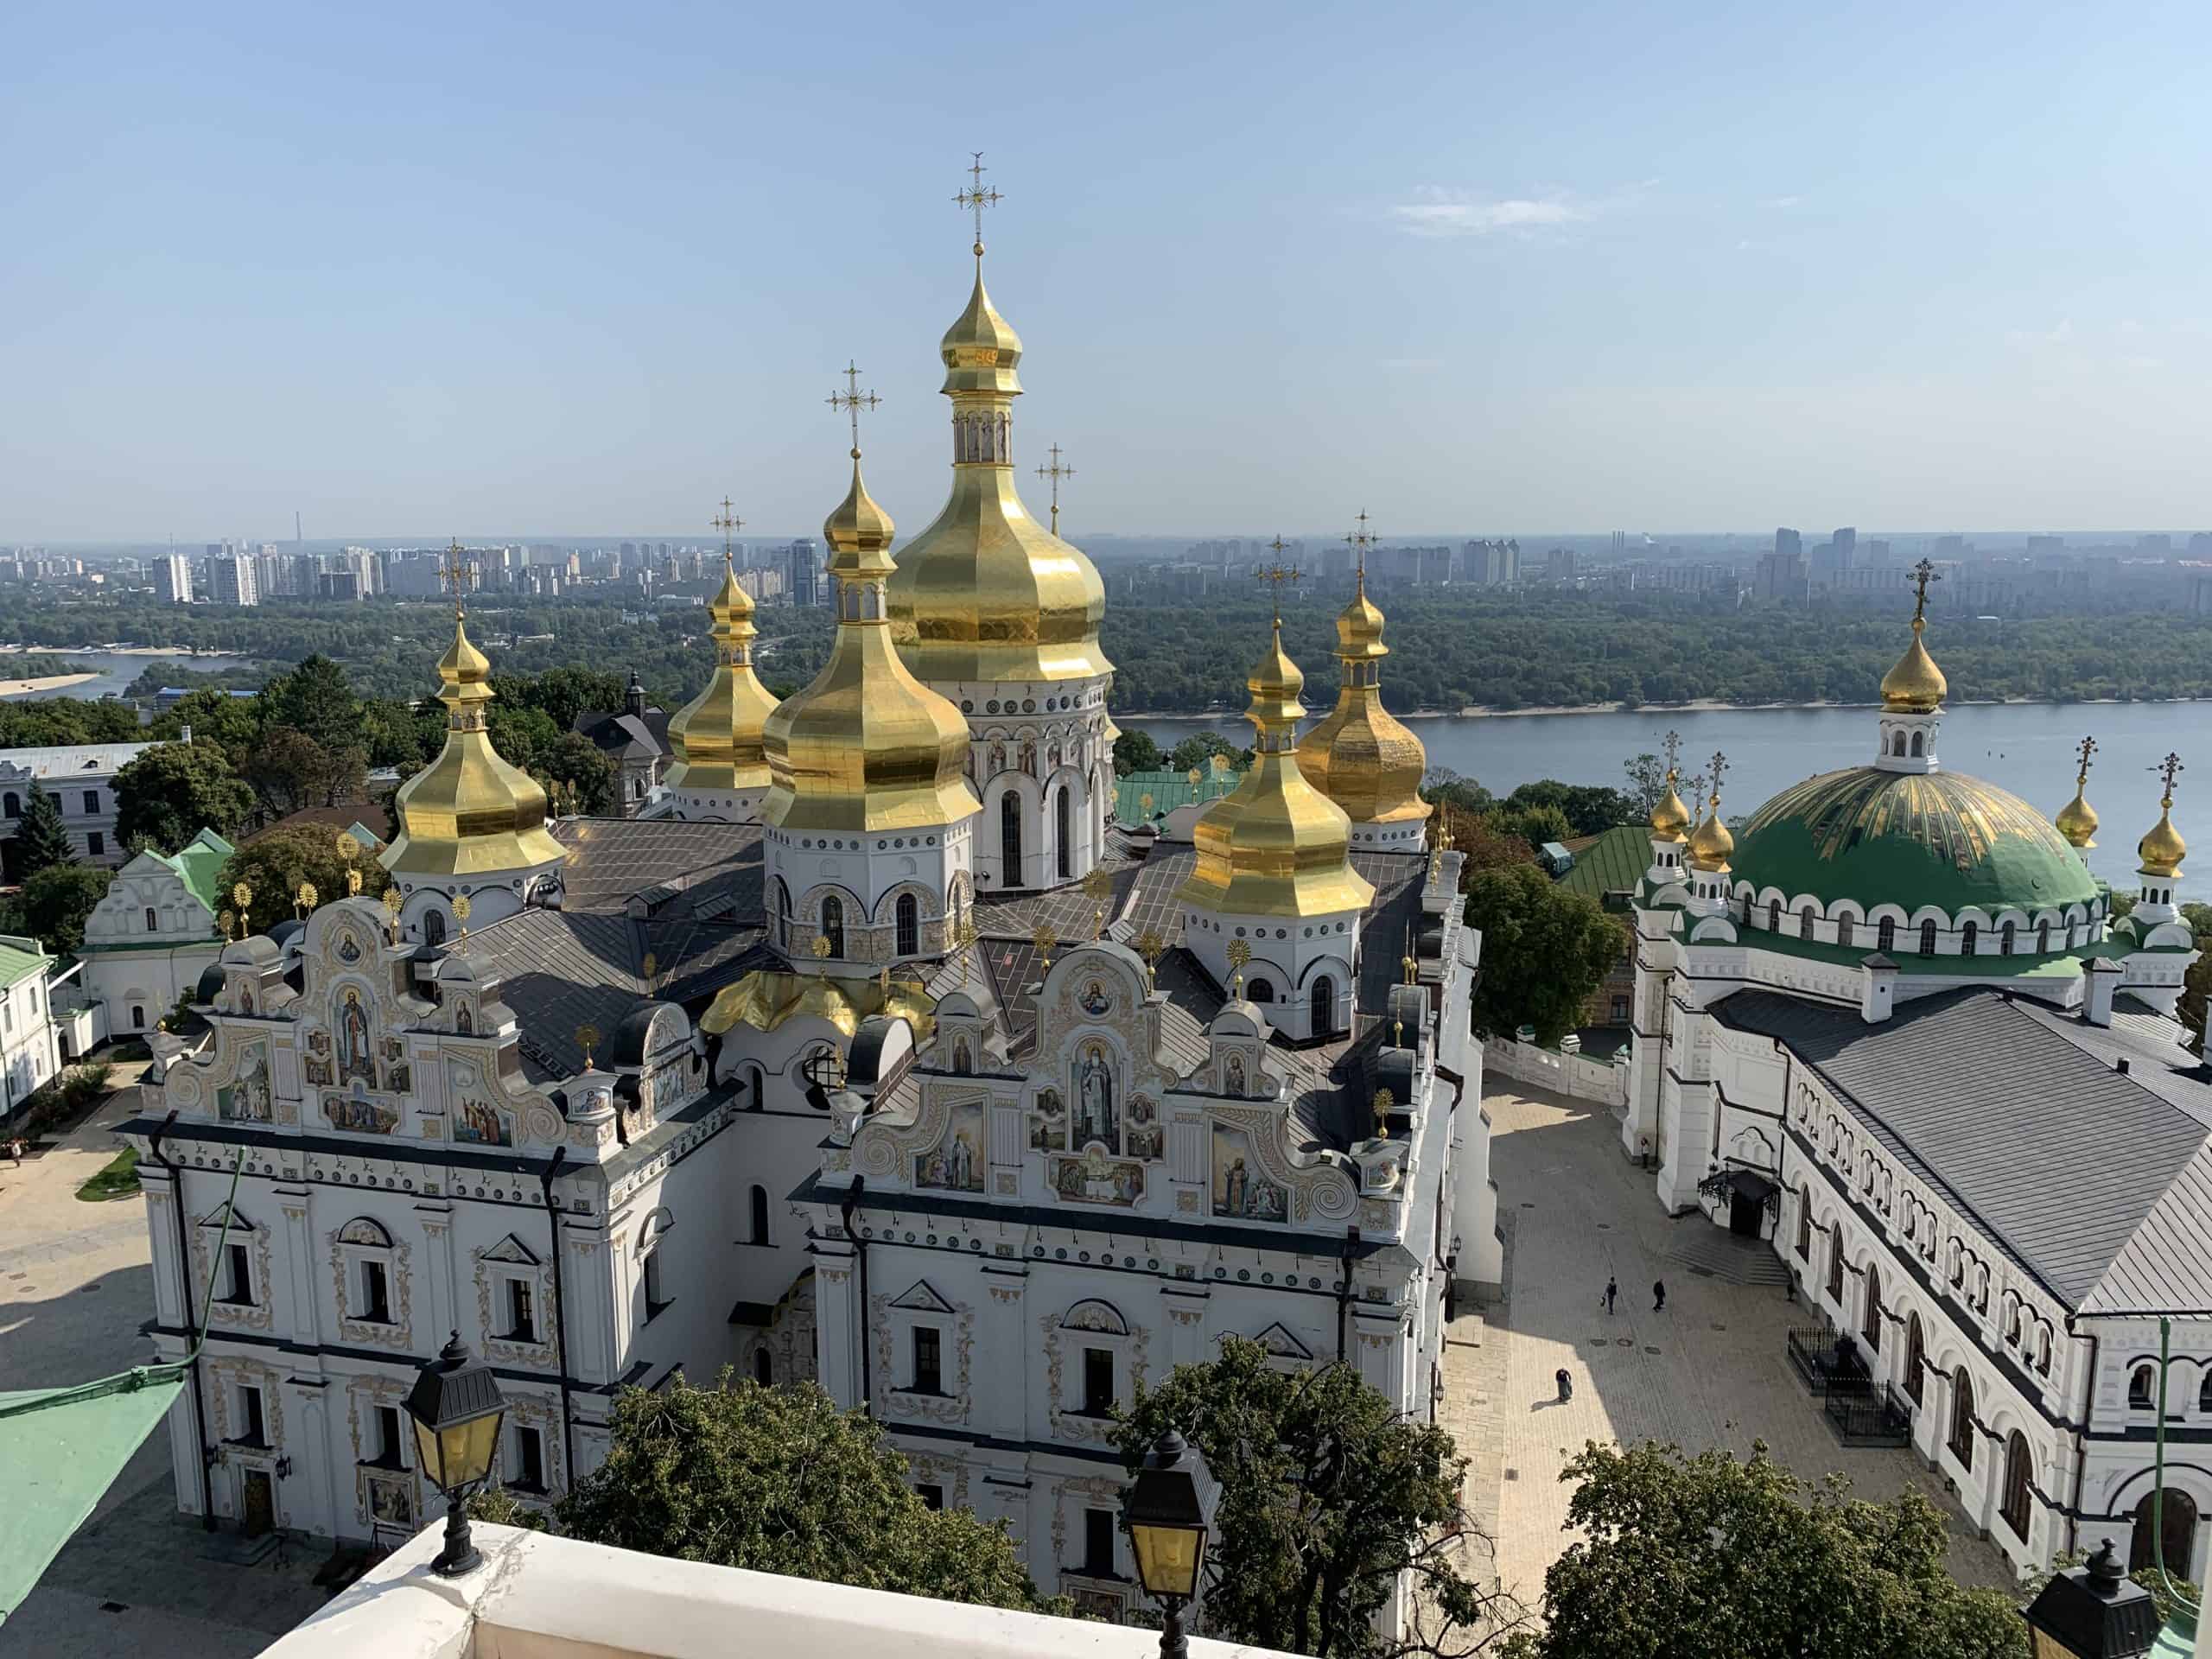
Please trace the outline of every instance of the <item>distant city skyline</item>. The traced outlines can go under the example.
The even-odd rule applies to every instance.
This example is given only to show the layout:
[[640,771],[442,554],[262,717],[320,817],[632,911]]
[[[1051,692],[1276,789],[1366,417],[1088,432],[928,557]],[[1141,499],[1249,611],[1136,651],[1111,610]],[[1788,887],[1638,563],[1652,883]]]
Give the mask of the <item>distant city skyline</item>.
[[823,401],[849,357],[885,401],[862,426],[871,490],[911,534],[943,503],[948,450],[935,342],[967,299],[969,229],[950,200],[976,147],[1005,200],[986,219],[991,293],[1027,346],[1014,453],[1039,517],[1048,444],[1065,448],[1063,523],[1071,537],[1240,535],[1268,520],[1475,525],[1394,535],[1583,534],[1663,523],[2000,524],[2070,535],[2115,522],[2202,524],[2212,315],[2201,288],[2212,231],[2193,213],[2211,124],[2193,80],[2212,38],[2204,9],[2151,4],[2082,28],[2063,8],[1653,13],[1615,1],[1578,8],[1400,6],[1308,16],[1217,9],[1025,13],[1001,26],[878,5],[819,14],[546,7],[524,20],[442,10],[353,16],[250,4],[182,25],[150,4],[16,19],[0,85],[0,142],[35,162],[0,181],[15,257],[0,267],[0,543],[289,539],[290,523],[418,524],[438,541],[505,524],[658,522],[729,493],[747,520],[809,535],[844,491],[845,428]]

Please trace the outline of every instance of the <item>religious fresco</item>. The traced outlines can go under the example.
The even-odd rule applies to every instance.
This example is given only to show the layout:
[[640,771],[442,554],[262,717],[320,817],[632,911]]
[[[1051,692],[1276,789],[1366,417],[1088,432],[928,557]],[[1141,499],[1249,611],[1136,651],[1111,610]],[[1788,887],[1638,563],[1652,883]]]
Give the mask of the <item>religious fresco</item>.
[[1148,1096],[1139,1095],[1131,1100],[1124,1152],[1129,1158],[1143,1160],[1157,1160],[1162,1157],[1164,1146],[1164,1126],[1160,1120],[1156,1105]]
[[1112,1001],[1101,982],[1094,980],[1088,982],[1079,1000],[1079,1004],[1084,1013],[1093,1017],[1103,1017],[1112,1010]]
[[982,1103],[970,1102],[951,1108],[948,1132],[939,1147],[915,1156],[913,1182],[916,1187],[981,1192],[984,1187],[984,1134]]
[[1105,1046],[1095,1042],[1084,1044],[1078,1052],[1075,1065],[1076,1102],[1072,1143],[1076,1147],[1096,1142],[1112,1151],[1119,1148],[1118,1123],[1112,1062]]
[[1226,1093],[1233,1097],[1243,1097],[1247,1092],[1245,1067],[1241,1057],[1232,1055],[1227,1060],[1225,1067]]
[[463,1096],[452,1110],[451,1139],[457,1143],[505,1146],[512,1144],[509,1121],[490,1103],[479,1097]]
[[1286,1189],[1262,1175],[1248,1135],[1242,1129],[1217,1122],[1212,1128],[1212,1176],[1211,1213],[1218,1217],[1248,1220],[1282,1221],[1289,1213]]
[[1039,1090],[1029,1121],[1029,1146],[1031,1150],[1051,1152],[1067,1150],[1067,1126],[1065,1104],[1057,1089],[1047,1087]]
[[334,1082],[332,1065],[329,1058],[311,1054],[302,1058],[302,1074],[305,1081],[309,1086],[327,1087]]
[[218,1116],[226,1121],[267,1122],[274,1120],[274,1101],[266,1043],[256,1042],[245,1046],[240,1052],[235,1081],[217,1090]]
[[409,1092],[411,1087],[411,1066],[405,1062],[393,1061],[386,1064],[385,1087],[388,1092],[404,1094]]
[[337,1081],[343,1083],[359,1078],[373,1086],[376,1080],[368,1011],[363,1007],[358,988],[348,986],[334,1014],[334,1023],[337,1049]]
[[412,1530],[415,1525],[413,1494],[410,1483],[404,1478],[389,1478],[372,1476],[367,1480],[369,1508],[372,1519],[376,1525]]
[[1101,1147],[1093,1142],[1080,1157],[1056,1157],[1051,1160],[1051,1180],[1054,1191],[1064,1201],[1131,1207],[1144,1195],[1145,1171],[1141,1164],[1110,1160]]
[[390,1135],[397,1126],[400,1116],[396,1109],[367,1097],[358,1081],[351,1096],[331,1093],[323,1096],[322,1107],[325,1116],[334,1128],[361,1133]]

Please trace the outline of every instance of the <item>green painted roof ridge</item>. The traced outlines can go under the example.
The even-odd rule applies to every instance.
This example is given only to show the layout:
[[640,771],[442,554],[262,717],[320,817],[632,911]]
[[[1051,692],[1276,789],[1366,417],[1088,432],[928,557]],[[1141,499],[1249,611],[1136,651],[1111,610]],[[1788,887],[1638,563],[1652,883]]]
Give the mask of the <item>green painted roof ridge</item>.
[[1650,861],[1650,831],[1647,825],[1624,825],[1609,828],[1594,837],[1575,856],[1574,866],[1558,879],[1558,885],[1601,899],[1607,893],[1637,889]]

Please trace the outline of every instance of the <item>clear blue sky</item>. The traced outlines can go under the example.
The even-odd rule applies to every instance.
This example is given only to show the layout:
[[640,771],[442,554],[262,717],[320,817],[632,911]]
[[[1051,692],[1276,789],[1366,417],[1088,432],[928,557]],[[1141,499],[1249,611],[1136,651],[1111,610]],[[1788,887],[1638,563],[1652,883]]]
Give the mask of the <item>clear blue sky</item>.
[[986,225],[992,293],[1027,346],[1016,457],[1066,446],[1070,534],[1335,531],[1363,505],[1387,534],[1714,528],[2199,526],[2211,522],[2212,227],[2204,211],[2212,8],[2198,5],[118,5],[14,0],[0,32],[0,541],[289,536],[296,506],[312,536],[699,533],[725,491],[762,533],[805,531],[842,495],[842,423],[823,403],[849,354],[886,401],[864,433],[874,492],[908,532],[942,503],[947,444],[934,345],[966,298],[968,228],[950,200],[976,147],[1006,198]]

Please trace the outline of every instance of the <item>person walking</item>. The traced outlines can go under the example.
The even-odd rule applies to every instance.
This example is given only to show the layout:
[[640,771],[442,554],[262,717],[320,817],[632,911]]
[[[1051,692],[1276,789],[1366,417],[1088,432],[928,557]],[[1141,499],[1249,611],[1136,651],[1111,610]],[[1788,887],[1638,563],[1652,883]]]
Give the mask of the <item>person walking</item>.
[[1570,1375],[1567,1369],[1562,1367],[1555,1370],[1555,1381],[1557,1388],[1557,1399],[1560,1403],[1566,1403],[1572,1399],[1572,1383]]
[[1615,1313],[1615,1304],[1618,1291],[1617,1281],[1614,1277],[1609,1276],[1604,1297],[1607,1312],[1610,1317]]
[[1662,1281],[1656,1281],[1653,1287],[1655,1299],[1654,1312],[1663,1311],[1666,1299],[1666,1289]]

